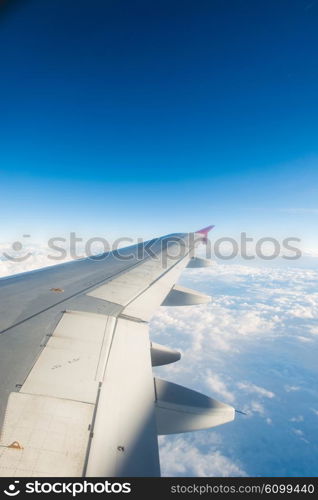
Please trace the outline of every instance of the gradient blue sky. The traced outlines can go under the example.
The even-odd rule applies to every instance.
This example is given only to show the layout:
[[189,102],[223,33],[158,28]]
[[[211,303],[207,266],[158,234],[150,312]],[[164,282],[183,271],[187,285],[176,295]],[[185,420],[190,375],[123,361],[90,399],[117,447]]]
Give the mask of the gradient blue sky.
[[264,235],[302,237],[305,247],[318,249],[317,225],[318,209],[318,2],[311,0],[224,1],[220,0],[177,1],[121,0],[29,0],[6,3],[12,5],[2,10],[0,21],[0,64],[2,76],[0,80],[0,159],[1,175],[0,198],[1,239],[15,238],[24,233],[31,233],[33,238],[76,230],[82,234],[149,236],[175,231],[192,230],[211,223],[216,224],[216,236],[235,235],[244,230],[257,237]]

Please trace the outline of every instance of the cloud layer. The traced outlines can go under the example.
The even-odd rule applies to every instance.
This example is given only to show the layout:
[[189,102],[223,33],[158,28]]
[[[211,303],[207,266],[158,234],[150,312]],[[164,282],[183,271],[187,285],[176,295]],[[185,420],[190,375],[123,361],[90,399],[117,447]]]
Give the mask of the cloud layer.
[[[315,428],[318,423],[317,418],[318,399],[316,390],[318,342],[317,328],[318,308],[318,273],[315,269],[259,268],[238,265],[215,265],[211,268],[202,270],[186,270],[182,277],[182,284],[212,295],[212,303],[195,307],[161,308],[151,322],[151,335],[154,340],[181,350],[183,358],[177,363],[156,370],[162,377],[200,391],[234,406],[239,410],[246,412],[246,416],[238,414],[234,422],[218,428],[190,435],[166,436],[162,443],[163,472],[168,475],[199,475],[306,476],[315,475],[318,467],[318,449],[315,437]],[[168,451],[177,449],[177,466],[168,455]]]

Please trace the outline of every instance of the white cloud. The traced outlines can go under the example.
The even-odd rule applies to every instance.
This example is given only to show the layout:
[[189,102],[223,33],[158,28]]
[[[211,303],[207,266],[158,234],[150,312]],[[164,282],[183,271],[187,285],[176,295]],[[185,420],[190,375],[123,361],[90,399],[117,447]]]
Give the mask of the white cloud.
[[311,257],[316,258],[318,257],[318,250],[315,248],[307,248],[302,251],[303,256]]
[[213,374],[209,369],[206,373],[205,380],[206,385],[210,388],[213,393],[215,393],[215,392],[221,396],[225,401],[226,402],[230,403],[234,403],[235,399],[235,395],[231,392],[228,389],[225,383],[220,378],[217,374]]
[[248,416],[252,416],[253,414],[257,414],[260,416],[265,417],[266,412],[263,404],[256,400],[253,400],[250,402],[245,406],[244,407],[244,411]]
[[243,390],[248,393],[254,393],[258,394],[267,398],[271,398],[276,397],[274,393],[268,390],[251,383],[245,382],[240,382],[236,384],[239,389]]
[[296,339],[300,341],[301,342],[306,343],[310,342],[308,343],[315,341],[311,338],[302,336],[297,336],[294,338],[298,338]]
[[299,436],[303,436],[304,434],[302,430],[301,429],[297,429],[293,428],[292,430],[294,434],[298,435]]
[[203,453],[193,440],[188,440],[186,437],[180,436],[168,439],[165,437],[160,437],[160,452],[162,476],[178,476],[182,475],[193,476],[221,477],[242,476],[247,476],[247,474],[238,463],[232,460],[228,457],[220,453],[215,447]]
[[[0,247],[0,277],[4,277],[45,267],[47,267],[55,265],[72,260],[70,256],[60,259],[53,258],[54,256],[51,250],[45,245],[29,245],[24,247],[22,251],[16,252],[12,251],[11,246],[7,244],[2,244]],[[13,256],[13,259],[9,258]]]
[[318,335],[318,327],[316,326],[311,327],[309,328],[309,332],[313,335]]
[[304,417],[302,415],[298,415],[298,416],[293,417],[289,420],[292,422],[300,422],[304,421]]
[[299,389],[301,388],[297,386],[293,386],[285,385],[284,388],[286,392],[293,392],[301,390]]
[[[272,268],[257,268],[239,265],[215,265],[208,269],[189,270],[183,274],[182,284],[211,295],[212,302],[206,305],[184,308],[161,308],[151,322],[151,336],[157,341],[182,350],[182,358],[180,362],[161,369],[162,376],[227,402],[247,413],[247,416],[237,416],[234,423],[220,427],[219,432],[223,439],[217,446],[217,452],[227,457],[227,449],[236,450],[235,457],[242,460],[242,469],[251,475],[285,475],[291,461],[292,448],[307,442],[302,434],[293,431],[294,438],[290,438],[290,429],[286,427],[286,421],[300,422],[300,416],[292,413],[295,407],[295,394],[301,390],[301,394],[297,396],[297,406],[307,426],[306,412],[311,411],[308,402],[312,396],[312,383],[305,378],[316,366],[314,351],[317,336],[318,302],[317,286],[318,272],[312,269]],[[295,474],[302,475],[304,470],[313,472],[305,458],[306,469],[302,469],[301,448],[292,467]],[[273,446],[266,433],[264,423],[271,427],[271,436],[280,443],[280,447]],[[205,448],[198,445],[197,450],[205,457]],[[187,466],[183,468],[178,474],[184,475],[188,473]],[[274,471],[270,463],[283,464]],[[246,456],[246,446],[250,447],[251,453]],[[289,449],[291,454],[283,453],[282,449]],[[242,440],[238,437],[241,432],[246,437]],[[171,438],[166,436],[165,447]],[[171,470],[177,473],[171,463]]]

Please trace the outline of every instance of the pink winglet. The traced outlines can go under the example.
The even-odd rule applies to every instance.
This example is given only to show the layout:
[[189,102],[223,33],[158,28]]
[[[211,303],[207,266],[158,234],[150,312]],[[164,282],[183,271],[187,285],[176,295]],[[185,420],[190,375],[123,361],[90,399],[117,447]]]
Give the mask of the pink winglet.
[[215,226],[213,225],[209,225],[211,226],[208,226],[202,229],[195,231],[195,233],[199,233],[205,235],[203,236],[207,237],[207,235]]

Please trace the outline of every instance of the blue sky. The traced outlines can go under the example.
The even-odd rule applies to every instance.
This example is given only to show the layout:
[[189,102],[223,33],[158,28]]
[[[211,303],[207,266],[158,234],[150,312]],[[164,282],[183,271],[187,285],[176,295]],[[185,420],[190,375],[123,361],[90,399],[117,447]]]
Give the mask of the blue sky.
[[248,1],[112,1],[31,0],[13,3],[2,12],[0,33],[2,77],[0,83],[1,239],[15,238],[30,232],[33,238],[75,230],[85,234],[148,236],[181,230],[192,230],[210,223],[216,224],[217,235],[235,235],[244,230],[252,235],[297,236],[303,238],[305,247],[317,249],[318,133],[318,3],[310,0]]

